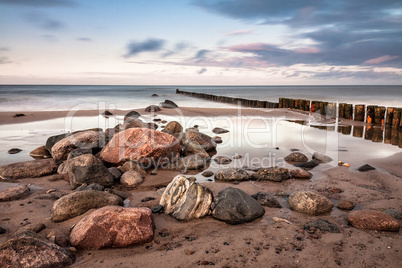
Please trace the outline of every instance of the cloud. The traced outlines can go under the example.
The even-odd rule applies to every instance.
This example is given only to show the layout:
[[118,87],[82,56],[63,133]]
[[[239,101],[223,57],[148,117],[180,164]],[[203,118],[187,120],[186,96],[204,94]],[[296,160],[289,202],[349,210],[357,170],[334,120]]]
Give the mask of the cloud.
[[185,42],[180,42],[176,44],[172,50],[169,50],[162,54],[162,58],[168,57],[173,55],[176,54],[180,53],[190,47],[189,43]]
[[93,39],[86,37],[80,37],[75,39],[78,41],[89,42],[93,41]]
[[65,25],[60,21],[51,18],[44,14],[40,13],[29,13],[25,18],[28,22],[34,24],[34,25],[43,29],[52,31],[59,30],[65,27]]
[[232,36],[245,35],[253,33],[254,30],[252,29],[245,29],[241,30],[239,30],[228,32],[221,35],[225,36]]
[[8,58],[3,56],[4,57],[0,57],[0,64],[5,64],[12,63]]
[[201,74],[202,74],[206,72],[208,70],[205,68],[203,68],[196,73]]
[[73,1],[69,0],[0,0],[0,4],[17,5],[27,6],[36,7],[46,7],[65,6],[67,7],[76,6],[77,3]]
[[385,62],[399,58],[397,57],[399,56],[395,56],[386,55],[376,58],[368,60],[363,63],[367,64],[377,64]]
[[198,63],[204,61],[206,57],[206,56],[209,52],[209,50],[203,49],[198,51],[197,52],[193,59]]
[[11,50],[7,47],[0,47],[0,51],[8,51]]
[[127,46],[127,53],[123,56],[126,58],[134,56],[139,54],[143,52],[153,52],[157,51],[162,50],[166,42],[166,41],[162,39],[157,39],[151,38],[141,42],[131,41]]

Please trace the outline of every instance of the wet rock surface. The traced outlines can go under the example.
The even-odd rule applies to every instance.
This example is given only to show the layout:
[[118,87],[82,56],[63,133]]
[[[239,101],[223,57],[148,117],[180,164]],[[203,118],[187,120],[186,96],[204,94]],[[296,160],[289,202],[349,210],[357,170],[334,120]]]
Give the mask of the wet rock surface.
[[288,199],[288,204],[291,209],[303,213],[313,215],[318,215],[326,213],[331,211],[333,206],[332,202],[325,197],[315,193],[311,192],[305,192],[297,192],[290,195]]
[[252,197],[263,206],[274,208],[280,208],[282,207],[276,198],[268,193],[264,192],[259,192],[257,193],[252,195],[251,197]]
[[16,163],[2,166],[0,168],[0,177],[7,180],[8,179],[34,178],[54,174],[57,170],[58,166],[57,162],[53,159],[39,159],[41,160],[36,160]]
[[397,220],[388,214],[384,212],[375,210],[359,210],[351,212],[348,216],[348,222],[354,227],[360,229],[364,229],[382,231],[395,231],[395,232],[399,231],[400,225]]
[[325,220],[320,219],[315,221],[314,221],[307,224],[304,227],[305,230],[319,229],[320,230],[323,232],[338,233],[340,233],[340,229],[336,225]]
[[299,152],[292,152],[292,153],[285,157],[284,160],[287,162],[306,162],[308,161],[308,157],[305,155]]
[[250,176],[249,175],[245,170],[238,168],[227,168],[219,170],[216,174],[215,172],[215,178],[216,180],[227,181],[240,181],[249,180]]
[[309,172],[305,170],[301,169],[295,169],[290,171],[290,175],[292,178],[299,179],[311,179],[311,178],[313,175]]
[[315,152],[312,157],[315,160],[319,161],[321,163],[328,163],[334,160],[330,157],[321,153],[317,152]]
[[28,194],[30,191],[29,187],[26,185],[19,185],[19,186],[8,188],[1,190],[0,191],[0,202],[2,202],[16,200],[20,199]]
[[264,168],[260,169],[256,172],[251,175],[251,179],[261,181],[267,180],[270,181],[280,182],[284,180],[290,179],[290,177],[289,172],[287,168],[271,167],[269,168]]

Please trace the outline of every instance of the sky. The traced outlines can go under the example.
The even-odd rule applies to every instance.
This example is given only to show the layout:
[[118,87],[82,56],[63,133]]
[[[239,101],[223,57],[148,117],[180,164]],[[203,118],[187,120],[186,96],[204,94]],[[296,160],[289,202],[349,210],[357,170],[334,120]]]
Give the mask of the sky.
[[343,85],[402,85],[402,0],[227,0],[54,0],[0,0],[0,84],[77,84],[110,85],[114,84],[133,85]]

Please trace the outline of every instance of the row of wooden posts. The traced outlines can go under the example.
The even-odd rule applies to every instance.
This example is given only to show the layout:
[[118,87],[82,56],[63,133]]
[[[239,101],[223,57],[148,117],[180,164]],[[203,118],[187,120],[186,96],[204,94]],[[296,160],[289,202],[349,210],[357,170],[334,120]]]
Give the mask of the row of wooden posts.
[[279,98],[279,102],[277,103],[273,102],[223,96],[219,96],[211,94],[183,91],[176,88],[176,93],[187,95],[193,97],[206,99],[212,101],[233,104],[240,104],[245,107],[260,108],[286,108],[318,113],[324,116],[336,117],[346,119],[364,122],[368,123],[385,125],[397,128],[402,127],[402,108],[380,106],[374,105],[356,105],[345,103],[339,103],[339,105],[333,102],[313,101],[302,99]]

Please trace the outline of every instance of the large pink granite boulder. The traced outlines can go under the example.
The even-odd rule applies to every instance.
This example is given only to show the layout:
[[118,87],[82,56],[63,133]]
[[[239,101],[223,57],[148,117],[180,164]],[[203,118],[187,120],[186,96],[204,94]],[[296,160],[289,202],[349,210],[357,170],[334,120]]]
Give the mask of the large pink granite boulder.
[[380,231],[399,231],[400,226],[397,220],[388,214],[384,212],[375,210],[359,210],[350,213],[348,217],[349,223],[356,228],[361,229],[368,229]]
[[150,209],[146,208],[126,208],[115,206],[108,206],[97,210],[80,220],[73,229],[70,235],[70,241],[73,246],[84,249],[97,249],[115,247],[126,247],[146,243],[152,241],[155,227],[152,213]]
[[166,160],[178,157],[181,150],[180,142],[173,136],[169,134],[146,128],[131,128],[118,133],[109,142],[102,150],[100,156],[104,161],[115,164],[123,163],[130,160],[136,161],[145,165],[146,166],[156,166]]

